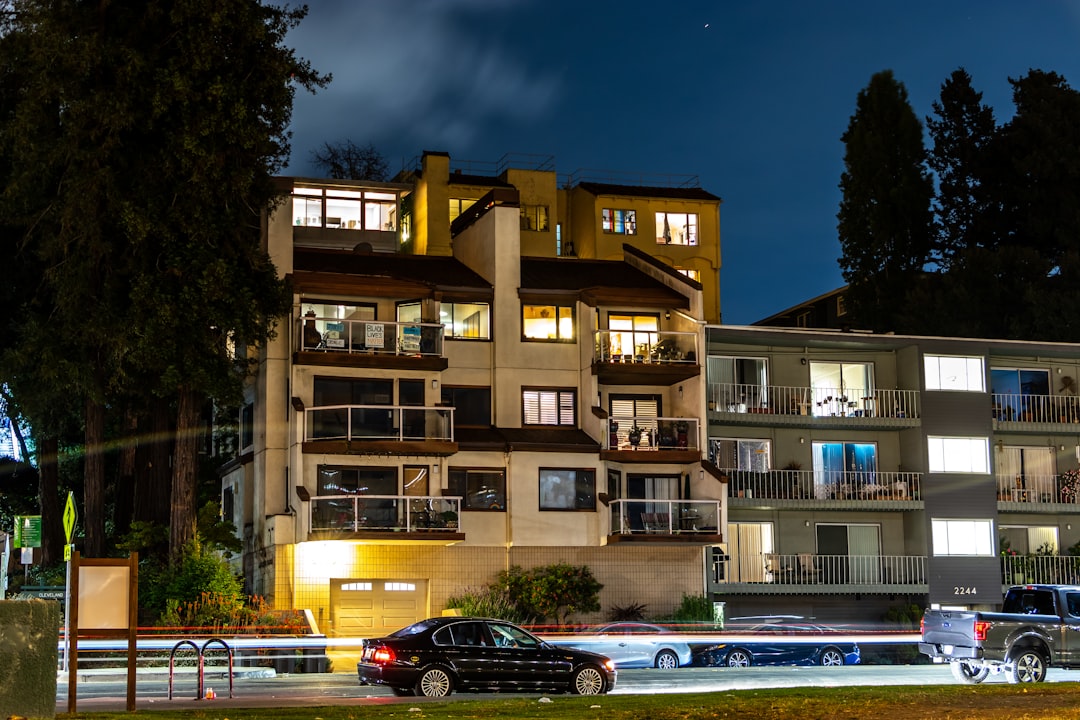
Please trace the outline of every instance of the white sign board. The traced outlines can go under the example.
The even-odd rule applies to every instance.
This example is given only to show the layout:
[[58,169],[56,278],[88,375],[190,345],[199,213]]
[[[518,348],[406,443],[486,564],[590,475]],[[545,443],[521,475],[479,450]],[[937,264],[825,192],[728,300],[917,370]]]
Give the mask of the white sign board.
[[384,348],[384,325],[381,323],[367,323],[365,326],[365,346],[368,348]]
[[81,565],[79,569],[78,591],[79,615],[79,628],[102,630],[107,629],[125,629],[129,627],[129,586],[130,568],[126,566],[91,566]]

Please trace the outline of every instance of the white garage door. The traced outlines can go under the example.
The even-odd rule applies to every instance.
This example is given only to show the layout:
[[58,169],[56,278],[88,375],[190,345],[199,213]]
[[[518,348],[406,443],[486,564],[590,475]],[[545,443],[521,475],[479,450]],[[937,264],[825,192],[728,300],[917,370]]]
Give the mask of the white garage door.
[[332,580],[330,601],[334,632],[339,636],[371,637],[383,635],[427,617],[427,580],[354,580]]

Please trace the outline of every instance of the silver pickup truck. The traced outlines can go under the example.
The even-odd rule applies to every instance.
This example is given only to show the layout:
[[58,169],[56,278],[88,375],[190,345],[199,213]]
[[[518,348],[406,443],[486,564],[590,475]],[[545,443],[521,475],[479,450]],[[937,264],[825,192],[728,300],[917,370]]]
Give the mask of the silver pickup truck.
[[1025,585],[1010,588],[1006,593],[1001,612],[926,610],[922,622],[922,638],[918,650],[934,659],[949,662],[955,678],[965,683],[980,683],[991,673],[1005,673],[1009,683],[1038,682],[1044,681],[1048,667],[1080,668],[1080,586],[1042,585]]

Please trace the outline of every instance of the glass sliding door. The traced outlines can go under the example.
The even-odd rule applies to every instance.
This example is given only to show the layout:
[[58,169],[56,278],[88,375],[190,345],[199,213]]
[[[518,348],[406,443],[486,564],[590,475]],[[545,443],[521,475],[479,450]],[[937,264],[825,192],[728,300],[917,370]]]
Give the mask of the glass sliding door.
[[811,412],[817,416],[853,416],[865,412],[873,401],[873,365],[868,363],[810,362],[810,374],[812,393]]

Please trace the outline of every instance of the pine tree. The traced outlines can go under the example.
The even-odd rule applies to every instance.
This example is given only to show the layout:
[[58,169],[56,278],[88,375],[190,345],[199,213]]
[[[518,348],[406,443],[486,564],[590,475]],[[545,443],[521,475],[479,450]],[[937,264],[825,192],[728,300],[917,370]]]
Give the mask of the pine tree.
[[902,299],[920,276],[931,255],[931,200],[934,192],[927,166],[921,125],[909,103],[906,90],[888,70],[875,74],[866,88],[857,96],[856,109],[842,138],[846,148],[840,187],[843,195],[838,216],[838,231],[843,254],[839,261],[844,279],[848,282],[847,310],[857,326],[881,332],[903,330],[897,326]]

